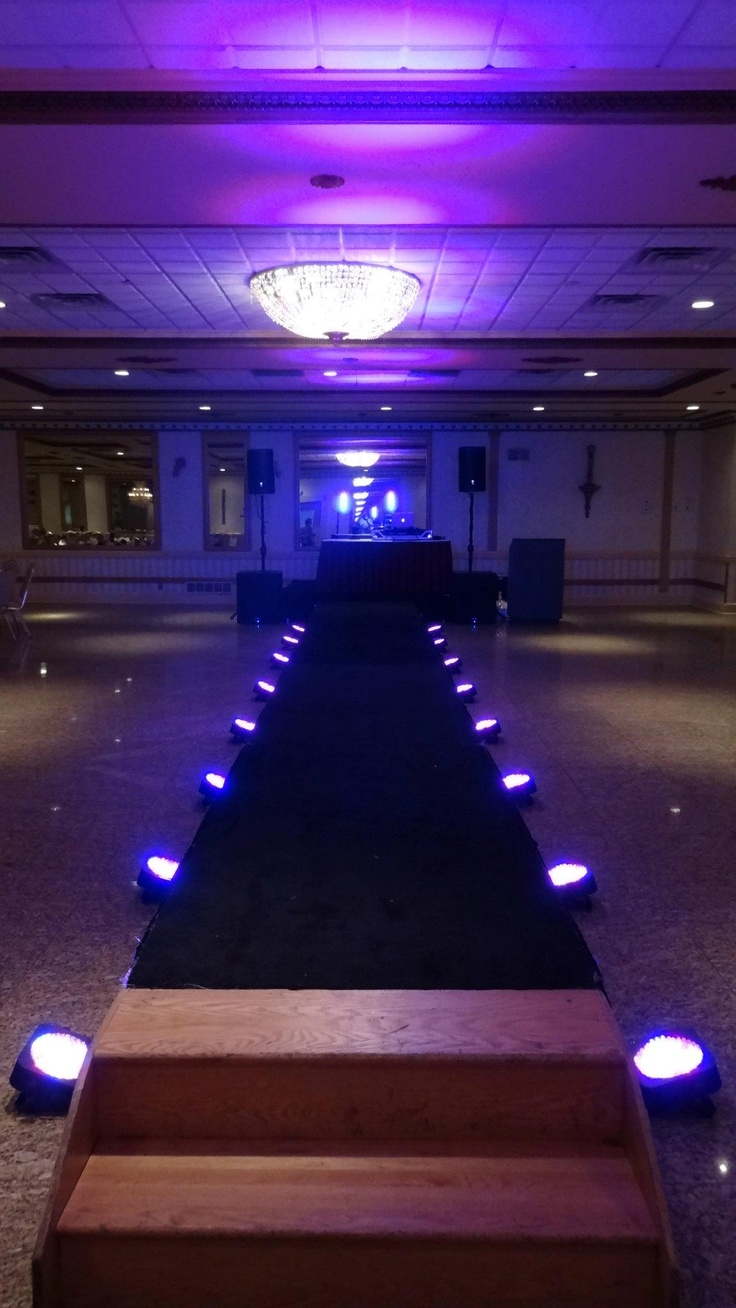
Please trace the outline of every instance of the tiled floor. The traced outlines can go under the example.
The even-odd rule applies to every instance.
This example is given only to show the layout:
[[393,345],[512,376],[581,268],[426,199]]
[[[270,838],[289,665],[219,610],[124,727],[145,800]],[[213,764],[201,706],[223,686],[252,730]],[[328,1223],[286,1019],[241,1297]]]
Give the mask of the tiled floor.
[[[499,764],[530,767],[540,792],[526,819],[547,860],[574,856],[593,865],[601,888],[593,912],[578,919],[597,958],[620,1026],[632,1038],[659,1021],[675,1019],[694,1027],[716,1048],[725,1085],[712,1120],[655,1121],[655,1135],[685,1280],[687,1308],[732,1308],[736,1300],[736,1254],[731,1215],[736,1167],[736,897],[734,780],[736,772],[736,620],[691,612],[572,612],[560,627],[540,632],[506,627],[451,630],[449,639],[481,691],[477,708],[500,715],[505,737],[495,751]],[[6,1076],[22,1041],[37,1022],[50,1018],[91,1033],[111,1002],[149,915],[133,886],[141,851],[156,843],[183,852],[200,819],[195,787],[204,765],[226,765],[235,754],[226,734],[232,715],[250,704],[250,688],[274,644],[274,629],[243,630],[218,611],[106,609],[44,609],[31,614],[33,640],[22,649],[0,634],[0,792],[3,809],[0,902],[4,947],[0,965],[0,1075]],[[3,1308],[28,1308],[30,1255],[60,1136],[59,1120],[18,1118],[6,1087],[0,1129],[0,1302]]]

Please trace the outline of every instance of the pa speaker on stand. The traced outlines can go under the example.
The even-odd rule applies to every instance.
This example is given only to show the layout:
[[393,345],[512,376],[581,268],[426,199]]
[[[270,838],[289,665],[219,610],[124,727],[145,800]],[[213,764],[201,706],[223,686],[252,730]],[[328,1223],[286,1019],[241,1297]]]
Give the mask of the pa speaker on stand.
[[265,496],[275,494],[275,469],[272,449],[248,449],[247,454],[247,490],[259,500],[261,572],[242,571],[237,574],[237,623],[279,622],[282,617],[282,602],[283,576],[282,572],[266,570],[266,533]]
[[486,450],[484,446],[466,447],[458,448],[458,471],[460,492],[469,494],[468,573],[472,573],[474,548],[474,493],[486,491]]

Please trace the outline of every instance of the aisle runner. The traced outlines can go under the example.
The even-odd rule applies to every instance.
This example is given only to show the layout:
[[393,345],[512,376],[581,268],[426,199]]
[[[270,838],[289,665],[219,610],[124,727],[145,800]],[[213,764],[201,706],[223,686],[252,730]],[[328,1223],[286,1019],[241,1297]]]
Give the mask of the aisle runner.
[[[160,909],[140,949],[128,984],[140,987],[375,989],[515,989],[592,987],[599,983],[596,966],[571,917],[558,905],[535,844],[512,800],[500,789],[499,774],[487,751],[474,740],[470,721],[413,605],[333,603],[318,605],[293,661],[279,677],[277,694],[262,710],[255,738],[240,753],[229,777],[229,793],[210,808],[180,868],[174,893]],[[245,686],[233,713],[247,709],[251,686]]]

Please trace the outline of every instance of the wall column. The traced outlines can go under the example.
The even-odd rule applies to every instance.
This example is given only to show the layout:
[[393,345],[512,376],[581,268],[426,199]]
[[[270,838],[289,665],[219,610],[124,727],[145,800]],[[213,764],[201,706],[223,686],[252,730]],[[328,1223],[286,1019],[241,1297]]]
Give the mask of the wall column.
[[5,551],[10,551],[22,549],[21,490],[21,481],[17,441],[15,432],[1,432],[0,437],[0,548]]

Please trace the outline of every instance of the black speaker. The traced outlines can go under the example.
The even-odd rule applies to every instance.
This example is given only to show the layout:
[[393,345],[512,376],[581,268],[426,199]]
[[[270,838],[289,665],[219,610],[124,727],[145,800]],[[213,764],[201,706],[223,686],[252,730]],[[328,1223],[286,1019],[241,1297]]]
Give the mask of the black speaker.
[[259,622],[280,622],[283,618],[283,574],[279,571],[239,571],[236,575],[237,617],[238,625]]
[[249,493],[260,495],[271,494],[275,493],[275,478],[273,449],[248,449],[247,454],[247,479]]
[[515,538],[510,542],[509,553],[507,597],[507,616],[510,621],[527,622],[560,622],[563,610],[565,547],[565,538]]
[[484,446],[466,447],[458,448],[459,491],[464,492],[486,492],[486,451]]

